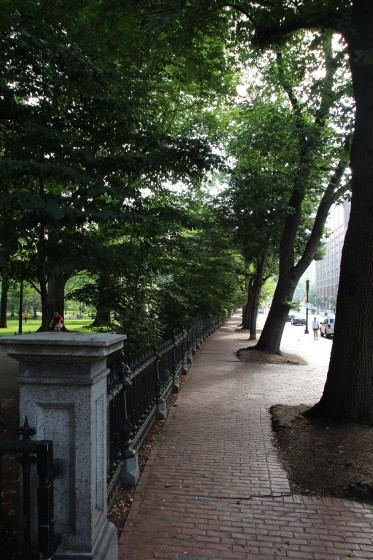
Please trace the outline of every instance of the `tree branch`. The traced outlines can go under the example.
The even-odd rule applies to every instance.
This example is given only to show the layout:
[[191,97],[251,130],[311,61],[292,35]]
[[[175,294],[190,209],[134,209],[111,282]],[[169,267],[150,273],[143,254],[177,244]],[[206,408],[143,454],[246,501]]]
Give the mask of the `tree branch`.
[[276,55],[277,66],[281,85],[286,93],[293,108],[295,114],[298,115],[300,114],[300,109],[298,100],[295,95],[293,89],[289,83],[284,72],[282,52],[277,52]]
[[350,145],[352,139],[352,135],[348,135],[344,143],[343,152],[325,191],[322,198],[317,211],[312,231],[303,254],[301,258],[295,267],[295,271],[299,268],[302,270],[307,268],[312,261],[312,257],[321,238],[324,227],[331,207],[348,189],[348,183],[341,183],[344,174],[349,162]]
[[320,9],[316,10],[315,7],[310,6],[309,10],[305,5],[302,12],[299,8],[296,13],[292,10],[283,9],[279,23],[273,24],[269,19],[256,26],[252,44],[255,47],[263,48],[279,42],[286,36],[302,29],[330,29],[346,36],[350,28],[350,18],[352,7],[347,5],[338,10],[328,6],[322,7],[320,4]]

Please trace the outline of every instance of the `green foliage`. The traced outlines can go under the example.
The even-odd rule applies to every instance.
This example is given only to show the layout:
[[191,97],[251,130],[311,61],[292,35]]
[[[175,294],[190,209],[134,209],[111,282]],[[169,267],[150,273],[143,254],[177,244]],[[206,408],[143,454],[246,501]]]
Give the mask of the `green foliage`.
[[[162,228],[162,210],[149,207],[144,199],[144,193],[161,189],[164,182],[183,182],[190,185],[198,183],[205,172],[218,164],[219,159],[192,125],[192,119],[183,117],[186,108],[198,115],[214,87],[197,102],[196,93],[202,91],[200,80],[203,72],[194,72],[198,56],[200,68],[208,64],[219,66],[225,55],[216,42],[213,60],[207,53],[184,58],[191,71],[187,80],[175,59],[171,61],[172,47],[166,40],[165,31],[162,55],[155,54],[154,47],[159,38],[153,27],[144,22],[144,5],[132,2],[125,5],[110,1],[78,5],[67,0],[53,5],[43,0],[29,10],[21,2],[0,1],[6,15],[1,25],[0,42],[0,105],[2,112],[0,132],[0,176],[3,187],[0,194],[0,234],[0,263],[5,267],[18,248],[20,239],[27,244],[28,259],[24,263],[26,277],[46,285],[49,276],[68,275],[83,269],[98,270],[97,262],[106,267],[107,263],[137,260],[140,246],[143,261],[147,246],[150,261],[155,259],[154,246],[142,244],[150,229]],[[118,247],[109,236],[128,236],[128,230],[133,231],[123,247]],[[201,44],[206,40],[201,33],[198,40]]]
[[92,259],[96,266],[96,272],[88,278],[82,278],[82,282],[67,293],[67,298],[110,311],[106,321],[96,327],[99,331],[120,332],[127,334],[126,349],[132,353],[150,345],[159,343],[161,339],[172,334],[173,330],[185,328],[201,318],[225,312],[242,304],[242,297],[240,277],[241,259],[232,249],[229,239],[223,237],[206,205],[205,197],[202,192],[179,194],[162,193],[149,199],[143,209],[143,216],[147,208],[151,219],[145,223],[135,223],[133,228],[122,227],[121,236],[111,247],[111,261],[106,259],[109,252],[92,254]]
[[[312,226],[311,218],[342,144],[336,130],[348,130],[348,89],[341,73],[335,81],[339,66],[325,34],[296,36],[292,43],[254,60],[262,75],[260,88],[249,90],[248,102],[232,110],[237,77],[252,54],[242,42],[250,39],[250,26],[264,14],[264,3],[241,3],[241,9],[205,0],[199,2],[94,0],[82,3],[66,0],[52,4],[42,0],[31,8],[20,1],[0,0],[5,15],[0,25],[0,107],[3,113],[0,128],[0,177],[3,187],[0,194],[0,265],[3,271],[19,278],[18,259],[21,241],[24,245],[23,273],[26,280],[40,286],[43,297],[51,277],[69,277],[86,270],[90,280],[70,291],[70,295],[97,308],[97,324],[131,331],[135,340],[142,334],[149,343],[171,330],[173,321],[180,327],[205,314],[212,314],[241,303],[243,283],[250,267],[260,255],[267,261],[266,277],[274,273],[282,223],[296,212],[290,201],[294,186],[304,193],[300,230],[294,246],[298,256],[307,244]],[[224,141],[233,166],[226,181],[230,188],[217,200],[219,223],[198,187],[218,166],[223,173],[221,153]],[[310,75],[320,68],[322,51],[327,62],[325,79],[311,80]],[[182,195],[169,192],[171,184],[195,190]],[[330,107],[336,112],[333,127],[325,117]],[[285,5],[275,1],[271,18],[281,11]],[[299,45],[306,45],[303,57],[298,57]]]
[[229,240],[223,237],[218,238],[216,229],[201,228],[193,232],[184,234],[180,240],[180,247],[168,265],[168,274],[164,274],[160,279],[156,296],[157,302],[157,313],[163,326],[162,330],[168,334],[172,328],[180,329],[189,327],[196,320],[220,313],[224,313],[235,307],[242,305],[243,295],[240,286],[240,272],[243,267],[239,254],[232,250]]

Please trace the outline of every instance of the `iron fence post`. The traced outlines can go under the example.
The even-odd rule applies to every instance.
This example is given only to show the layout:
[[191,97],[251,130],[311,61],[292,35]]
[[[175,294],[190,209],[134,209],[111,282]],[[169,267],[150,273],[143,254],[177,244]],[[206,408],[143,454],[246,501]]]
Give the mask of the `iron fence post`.
[[173,332],[172,339],[173,347],[172,351],[173,367],[173,377],[172,392],[174,393],[178,393],[180,389],[179,372],[179,365],[177,362],[176,354],[177,342],[177,338],[174,330]]
[[157,418],[157,419],[162,420],[166,419],[167,415],[166,404],[165,400],[161,397],[161,385],[159,371],[160,356],[155,351],[155,358],[156,356],[155,363],[156,383],[155,387],[156,393]]
[[[31,557],[31,506],[30,502],[31,498],[31,486],[30,482],[31,472],[31,465],[36,462],[36,458],[31,456],[29,450],[22,453],[20,461],[22,468],[22,492],[23,498],[22,523],[23,560],[29,560]],[[21,435],[23,441],[30,441],[32,436],[36,433],[36,429],[29,426],[27,415],[25,418],[24,424],[18,431],[19,435]]]
[[[1,538],[2,530],[1,522],[2,516],[2,491],[3,493],[2,484],[2,454],[0,454],[0,536]],[[7,429],[7,425],[5,421],[5,419],[3,415],[1,405],[1,401],[0,403],[0,433],[1,433]]]
[[123,483],[129,485],[136,485],[140,473],[139,470],[138,455],[131,447],[131,430],[132,428],[128,413],[127,390],[133,385],[131,377],[132,373],[131,370],[124,360],[125,356],[124,352],[121,350],[118,352],[117,365],[118,378],[122,385],[121,394],[121,422],[120,427],[121,457],[122,461],[121,476]]
[[57,549],[60,539],[55,535],[54,528],[54,487],[53,482],[59,472],[59,468],[53,464],[53,441],[40,441],[36,443],[37,463],[37,473],[39,477],[39,483],[37,491],[38,515],[38,540],[40,552],[43,558],[51,558]]

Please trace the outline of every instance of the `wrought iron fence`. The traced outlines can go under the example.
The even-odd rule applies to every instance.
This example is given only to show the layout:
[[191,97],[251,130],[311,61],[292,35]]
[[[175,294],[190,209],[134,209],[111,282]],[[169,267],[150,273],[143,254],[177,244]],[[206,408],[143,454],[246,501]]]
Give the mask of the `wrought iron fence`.
[[[125,354],[120,351],[108,357],[107,400],[108,411],[107,442],[108,502],[112,502],[120,482],[120,474],[124,460],[139,449],[141,445],[161,410],[165,411],[165,402],[170,392],[178,390],[180,376],[186,372],[193,355],[205,339],[224,323],[227,317],[221,315],[210,319],[200,321],[191,328],[180,333],[175,333],[171,339],[164,342],[156,348],[152,348],[137,355],[127,363]],[[1,501],[2,489],[1,474],[2,458],[4,454],[11,454],[21,464],[22,512],[20,558],[28,560],[35,555],[34,545],[36,540],[37,556],[44,558],[52,558],[60,541],[55,532],[54,523],[53,482],[58,473],[53,456],[53,442],[49,440],[38,441],[30,439],[36,434],[35,428],[30,428],[26,417],[23,427],[18,430],[19,440],[8,440],[0,437],[0,537],[2,528],[1,523]],[[0,410],[0,434],[6,427]],[[33,524],[34,502],[36,503],[37,520],[34,528]],[[36,475],[32,471],[36,467],[37,488],[35,494],[33,480]]]
[[108,481],[108,501],[111,502],[119,485],[119,477],[123,460],[134,450],[139,449],[147,434],[155,421],[159,404],[165,400],[173,388],[177,392],[179,376],[187,372],[187,365],[192,362],[192,357],[203,341],[224,323],[227,317],[223,315],[197,322],[192,328],[176,334],[171,339],[164,342],[159,347],[150,349],[136,356],[126,364],[124,352],[120,351],[115,355],[110,357],[108,365],[110,372],[108,378],[108,451],[107,455]]
[[[2,525],[1,520],[5,514],[3,511],[1,498],[3,494],[1,470],[3,455],[5,454],[14,456],[14,460],[19,461],[21,468],[22,503],[21,526],[19,533],[19,553],[16,557],[26,560],[36,557],[50,558],[54,555],[59,543],[59,539],[54,530],[54,499],[53,482],[58,473],[58,469],[54,463],[53,456],[53,442],[49,440],[30,440],[36,433],[35,429],[30,427],[26,416],[23,426],[19,428],[18,433],[21,439],[17,440],[0,439],[0,536],[1,538]],[[34,499],[31,483],[32,468],[35,464],[38,483],[36,491],[37,523],[37,543],[32,542],[32,528],[31,523],[33,518],[32,503]],[[6,424],[0,412],[1,419],[0,426],[0,431],[6,430]]]

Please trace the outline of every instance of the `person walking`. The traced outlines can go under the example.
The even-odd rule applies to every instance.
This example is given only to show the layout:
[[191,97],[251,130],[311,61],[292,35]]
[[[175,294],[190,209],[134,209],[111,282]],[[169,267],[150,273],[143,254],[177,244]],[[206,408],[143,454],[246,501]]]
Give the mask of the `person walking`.
[[318,332],[320,327],[319,322],[318,322],[316,317],[314,317],[314,319],[312,323],[312,327],[314,335],[314,340],[318,340]]

